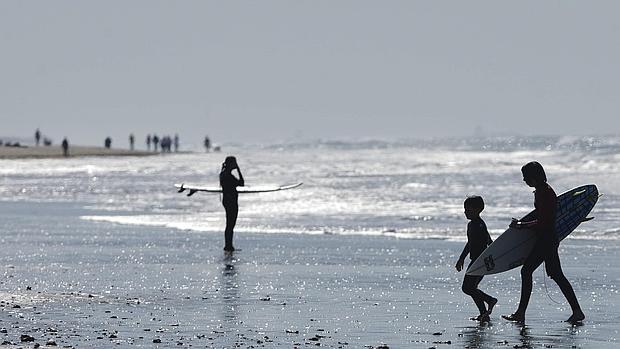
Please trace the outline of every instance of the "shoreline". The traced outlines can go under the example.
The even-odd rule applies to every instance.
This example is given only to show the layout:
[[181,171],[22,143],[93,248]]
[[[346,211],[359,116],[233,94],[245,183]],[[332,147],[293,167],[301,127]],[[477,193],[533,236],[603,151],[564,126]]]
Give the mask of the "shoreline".
[[[15,147],[0,146],[0,159],[36,159],[59,158],[65,158],[61,146],[37,146]],[[153,152],[137,150],[122,149],[114,148],[108,149],[103,147],[89,146],[69,146],[69,158],[95,156],[148,156],[160,154],[160,152]]]

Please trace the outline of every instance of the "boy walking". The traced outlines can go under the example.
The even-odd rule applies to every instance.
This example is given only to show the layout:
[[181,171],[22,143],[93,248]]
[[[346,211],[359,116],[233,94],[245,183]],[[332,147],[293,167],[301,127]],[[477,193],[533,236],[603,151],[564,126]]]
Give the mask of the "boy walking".
[[[485,224],[480,215],[484,208],[484,202],[481,196],[470,196],[464,202],[464,211],[466,218],[470,221],[467,226],[467,242],[455,266],[458,273],[462,270],[466,256],[469,254],[471,260],[470,264],[477,259],[492,241]],[[472,297],[480,313],[474,320],[484,321],[488,321],[493,308],[497,302],[496,298],[492,297],[477,288],[484,276],[465,275],[463,280],[462,291],[466,294]]]

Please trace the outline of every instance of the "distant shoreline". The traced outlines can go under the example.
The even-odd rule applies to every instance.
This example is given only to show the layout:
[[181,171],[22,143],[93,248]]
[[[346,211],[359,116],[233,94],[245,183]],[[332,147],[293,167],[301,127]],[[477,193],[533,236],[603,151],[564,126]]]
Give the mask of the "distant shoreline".
[[[34,146],[20,147],[0,146],[0,159],[32,159],[51,158],[64,158],[62,148],[58,145],[56,146]],[[69,146],[69,157],[104,156],[148,156],[160,154],[159,152],[152,152],[135,150],[110,148],[87,146]]]

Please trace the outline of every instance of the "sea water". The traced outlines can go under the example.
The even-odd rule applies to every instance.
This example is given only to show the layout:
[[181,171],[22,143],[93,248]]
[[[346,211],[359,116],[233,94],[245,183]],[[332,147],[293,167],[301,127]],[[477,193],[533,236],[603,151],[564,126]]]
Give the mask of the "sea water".
[[493,236],[504,232],[512,217],[521,217],[533,208],[533,192],[522,180],[520,166],[535,159],[545,167],[549,181],[558,194],[583,184],[596,184],[602,196],[591,214],[595,219],[580,226],[569,238],[615,240],[620,239],[620,137],[506,137],[403,141],[370,141],[348,142],[320,141],[300,143],[225,145],[222,152],[201,152],[178,154],[162,154],[146,157],[96,157],[57,159],[0,160],[0,200],[8,201],[76,203],[88,211],[81,219],[123,224],[168,227],[204,233],[221,233],[226,225],[220,194],[197,193],[191,197],[178,193],[172,185],[179,183],[217,186],[221,165],[226,155],[236,155],[247,185],[305,183],[299,188],[280,192],[239,195],[240,210],[236,233],[272,233],[367,235],[422,239],[464,239],[463,200],[469,195],[482,195],[487,206],[482,214]]

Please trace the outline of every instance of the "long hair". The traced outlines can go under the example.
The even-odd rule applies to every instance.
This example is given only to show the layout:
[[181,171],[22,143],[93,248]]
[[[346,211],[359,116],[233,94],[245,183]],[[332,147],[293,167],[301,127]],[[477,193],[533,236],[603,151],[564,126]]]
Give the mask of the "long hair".
[[235,161],[236,163],[236,158],[233,156],[227,156],[222,164],[221,172],[223,172],[229,168]]
[[536,161],[532,161],[524,165],[521,169],[523,176],[529,178],[533,178],[539,180],[543,182],[547,182],[547,178],[543,167],[540,163]]

